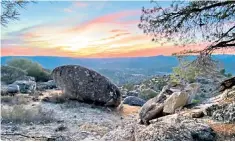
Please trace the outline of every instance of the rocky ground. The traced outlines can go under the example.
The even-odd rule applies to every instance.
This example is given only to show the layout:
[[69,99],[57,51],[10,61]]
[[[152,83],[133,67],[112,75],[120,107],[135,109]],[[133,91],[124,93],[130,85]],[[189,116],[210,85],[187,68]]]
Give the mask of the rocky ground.
[[[38,120],[38,122],[16,123],[18,122],[2,122],[1,129],[2,140],[35,140],[33,139],[42,140],[46,140],[50,139],[59,140],[99,140],[105,134],[109,131],[115,128],[123,121],[122,116],[115,111],[105,108],[87,104],[81,103],[74,101],[70,101],[63,103],[58,103],[44,102],[39,100],[34,102],[33,101],[26,104],[23,104],[29,109],[40,106],[44,112],[49,112],[51,117],[50,122],[46,123],[40,123],[41,120]],[[2,108],[6,107],[10,107],[9,104],[2,103]],[[19,118],[17,119],[22,119],[26,116],[14,116]],[[2,117],[6,117],[7,114],[2,113]],[[48,91],[42,94],[47,95]],[[10,114],[13,115],[18,115],[16,114]],[[40,97],[43,98],[43,96]]]
[[[223,82],[222,91],[214,92],[223,78],[219,78],[217,81],[212,78],[200,78],[193,83],[187,84],[168,84],[169,77],[167,76],[153,78],[137,85],[118,87],[103,76],[91,70],[78,66],[63,66],[52,72],[54,79],[47,82],[37,83],[32,80],[17,80],[10,84],[1,83],[1,140],[46,140],[57,141],[62,140],[66,141],[95,140],[104,140],[109,141],[120,140],[133,141],[178,140],[196,141],[219,140],[235,140],[235,86],[235,82]],[[56,84],[60,84],[59,88]]]
[[[204,110],[205,105],[197,106],[189,109],[185,108],[177,114],[169,115],[152,121],[149,126],[141,125],[137,123],[138,119],[139,106],[135,106],[123,105],[122,108],[113,109],[74,101],[68,101],[61,103],[47,102],[41,101],[45,98],[59,91],[51,90],[47,90],[42,93],[35,102],[35,96],[28,96],[25,94],[18,94],[18,96],[25,96],[18,100],[18,106],[26,106],[27,109],[31,109],[39,106],[43,112],[46,112],[49,117],[49,122],[42,122],[42,120],[46,118],[43,117],[35,122],[28,122],[6,121],[3,119],[11,119],[16,120],[16,118],[21,119],[28,119],[22,114],[11,114],[3,111],[3,109],[17,105],[7,102],[3,99],[1,106],[2,110],[1,137],[2,140],[78,140],[145,140],[198,140],[191,137],[191,134],[185,134],[185,136],[180,136],[190,129],[194,129],[200,125],[196,132],[206,131],[210,137],[204,140],[235,140],[235,123],[226,123],[212,119],[210,116],[205,116],[201,118],[192,118],[193,113],[196,117],[196,113]],[[208,105],[216,104],[219,101],[215,99],[217,101],[211,101]],[[4,115],[12,115],[11,117],[7,117]],[[176,128],[171,126],[177,124]],[[190,124],[192,126],[187,126],[186,124]],[[172,120],[176,120],[179,119],[179,122]],[[27,101],[23,100],[27,97]],[[177,131],[179,135],[175,135]],[[185,121],[187,122],[180,123],[180,122]],[[153,131],[154,129],[159,131]]]

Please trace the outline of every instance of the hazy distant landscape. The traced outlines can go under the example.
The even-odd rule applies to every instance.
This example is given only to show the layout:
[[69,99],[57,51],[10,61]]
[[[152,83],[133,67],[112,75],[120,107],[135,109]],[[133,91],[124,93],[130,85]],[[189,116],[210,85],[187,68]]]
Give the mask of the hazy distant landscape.
[[[56,67],[69,64],[80,65],[94,70],[98,72],[111,79],[115,83],[119,85],[127,83],[137,83],[150,77],[157,75],[163,75],[172,73],[172,67],[176,67],[178,65],[178,61],[176,57],[172,56],[163,56],[147,57],[125,58],[80,58],[58,57],[36,56],[29,57],[31,56],[20,56],[16,57],[9,56],[5,57],[1,57],[1,64],[4,65],[7,60],[14,58],[26,58],[31,60],[37,62],[43,66],[43,68],[52,70]],[[214,55],[213,58],[221,62],[226,71],[230,73],[235,74],[235,66],[230,66],[235,63],[235,55]],[[195,59],[195,56],[190,56],[187,58],[191,60]]]

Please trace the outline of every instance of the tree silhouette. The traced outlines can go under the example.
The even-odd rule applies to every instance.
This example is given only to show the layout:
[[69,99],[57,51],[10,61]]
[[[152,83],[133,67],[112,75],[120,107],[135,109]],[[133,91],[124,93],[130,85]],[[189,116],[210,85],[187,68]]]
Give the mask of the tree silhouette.
[[186,45],[192,43],[210,43],[205,49],[201,51],[195,50],[188,50],[183,52],[183,54],[188,53],[200,53],[205,55],[209,55],[218,49],[225,48],[231,48],[235,49],[235,1],[231,1],[227,0],[228,1],[180,1],[172,2],[171,7],[165,8],[159,6],[158,2],[151,1],[155,6],[152,8],[142,8],[142,14],[140,18],[139,28],[143,30],[143,32],[153,37],[153,41],[159,42],[163,44],[166,42],[173,41],[177,45]]
[[35,3],[34,1],[30,1],[18,0],[13,0],[15,1],[9,0],[2,0],[1,3],[1,10],[2,8],[1,15],[1,25],[5,27],[6,27],[8,23],[9,24],[10,21],[19,20],[19,16],[20,14],[19,10],[23,8],[23,10],[26,6],[27,5],[32,2]]

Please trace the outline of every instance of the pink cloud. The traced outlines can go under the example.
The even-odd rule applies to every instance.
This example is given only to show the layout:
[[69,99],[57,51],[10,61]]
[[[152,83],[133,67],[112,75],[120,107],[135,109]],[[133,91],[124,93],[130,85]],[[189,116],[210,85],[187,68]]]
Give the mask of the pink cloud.
[[77,7],[87,7],[89,5],[87,3],[78,1],[73,4]]
[[114,23],[123,24],[132,24],[138,22],[135,20],[136,21],[131,20],[133,21],[119,21],[122,20],[122,19],[130,16],[134,16],[139,14],[142,12],[139,10],[125,10],[127,11],[122,11],[114,13],[108,14],[101,16],[89,21],[70,29],[67,30],[67,32],[71,32],[78,31],[78,32],[87,30],[91,25],[95,25],[103,23],[111,23],[109,24],[113,23],[116,24]]
[[118,29],[114,29],[109,32],[113,33],[117,33],[126,32],[127,30]]

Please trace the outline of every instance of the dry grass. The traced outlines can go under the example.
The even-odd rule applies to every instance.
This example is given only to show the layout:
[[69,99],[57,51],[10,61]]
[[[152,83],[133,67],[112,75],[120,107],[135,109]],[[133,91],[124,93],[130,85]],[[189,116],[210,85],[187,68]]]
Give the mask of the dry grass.
[[32,98],[26,95],[19,94],[21,95],[11,96],[1,96],[1,103],[11,105],[16,105],[27,104],[31,102]]
[[235,124],[225,124],[221,123],[219,124],[209,124],[212,128],[212,129],[218,133],[225,135],[235,135]]
[[1,108],[1,114],[2,122],[5,123],[13,122],[14,123],[48,123],[54,120],[53,115],[53,111],[43,111],[43,109],[39,106],[30,106],[24,105],[20,104],[22,105],[6,106],[3,105]]
[[61,92],[55,91],[51,92],[48,92],[48,95],[47,96],[42,98],[42,101],[54,103],[62,103],[66,102],[67,99]]
[[137,115],[141,107],[137,106],[131,106],[124,104],[123,104],[119,110],[119,112],[122,113],[120,114],[124,116],[133,115]]

